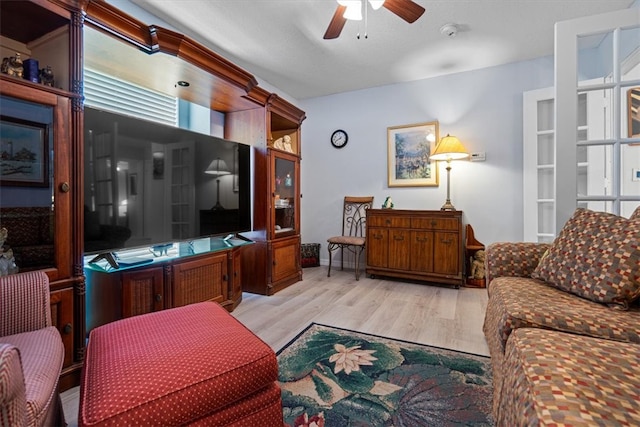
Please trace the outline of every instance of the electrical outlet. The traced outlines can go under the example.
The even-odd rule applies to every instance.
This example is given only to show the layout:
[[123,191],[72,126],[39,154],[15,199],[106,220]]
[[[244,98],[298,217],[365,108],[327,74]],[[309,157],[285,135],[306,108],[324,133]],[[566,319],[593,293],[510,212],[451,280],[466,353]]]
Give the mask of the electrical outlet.
[[486,159],[486,153],[484,152],[478,152],[474,153],[471,153],[470,160],[473,161],[485,161]]
[[640,181],[640,170],[639,168],[636,168],[632,169],[632,181]]

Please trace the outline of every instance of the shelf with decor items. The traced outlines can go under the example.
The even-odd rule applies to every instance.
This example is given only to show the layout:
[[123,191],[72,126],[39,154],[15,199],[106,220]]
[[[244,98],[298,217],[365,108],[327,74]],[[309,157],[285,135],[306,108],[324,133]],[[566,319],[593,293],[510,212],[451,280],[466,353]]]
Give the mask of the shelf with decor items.
[[187,242],[179,242],[158,247],[130,249],[117,252],[114,257],[119,267],[115,268],[105,258],[91,263],[93,256],[86,256],[85,261],[85,274],[87,279],[86,300],[91,309],[87,314],[87,334],[94,328],[113,321],[128,317],[204,301],[215,301],[231,312],[242,300],[242,275],[240,265],[243,250],[250,246],[252,242],[235,237],[231,238],[211,237]]
[[[82,274],[81,217],[81,175],[82,165],[80,161],[82,115],[80,85],[82,74],[81,62],[82,28],[79,2],[70,0],[48,1],[44,0],[0,2],[1,25],[0,30],[0,58],[4,58],[0,76],[0,111],[3,140],[0,151],[14,160],[3,162],[0,183],[0,227],[6,228],[8,233],[4,248],[12,251],[19,271],[43,270],[49,278],[52,322],[60,332],[65,349],[65,355],[60,381],[61,391],[70,388],[79,380],[84,350],[84,278]],[[3,168],[16,168],[15,173],[10,173]],[[30,163],[24,160],[25,153],[29,153]],[[6,139],[8,135],[14,135],[10,142]]]
[[255,242],[243,258],[243,266],[245,291],[267,295],[271,295],[301,280],[302,276],[300,245],[300,159],[300,126],[305,117],[305,113],[281,98],[272,95],[267,103],[266,144],[255,151],[254,208],[254,223],[253,232],[243,234]]
[[367,238],[366,242],[367,258],[366,274],[417,280],[436,283],[453,285],[457,288],[464,284],[462,211],[437,211],[381,209],[368,209],[367,214]]

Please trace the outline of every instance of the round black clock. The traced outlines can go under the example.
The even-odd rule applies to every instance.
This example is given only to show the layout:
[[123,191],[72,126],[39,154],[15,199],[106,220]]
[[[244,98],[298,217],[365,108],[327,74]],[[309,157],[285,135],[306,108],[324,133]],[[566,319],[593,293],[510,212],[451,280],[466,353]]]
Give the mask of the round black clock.
[[333,132],[331,136],[331,144],[336,148],[342,148],[347,144],[348,140],[348,136],[346,132],[344,130],[338,129]]

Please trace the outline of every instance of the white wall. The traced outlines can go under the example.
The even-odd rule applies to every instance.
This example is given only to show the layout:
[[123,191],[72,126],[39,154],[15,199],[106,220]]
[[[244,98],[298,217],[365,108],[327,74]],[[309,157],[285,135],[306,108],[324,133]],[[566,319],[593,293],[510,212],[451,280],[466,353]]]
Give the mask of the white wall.
[[[546,57],[539,59],[429,79],[357,91],[300,101],[299,105],[308,115],[302,126],[302,207],[301,211],[302,241],[321,243],[321,263],[328,262],[325,239],[340,232],[342,200],[345,195],[374,195],[376,208],[381,205],[386,196],[391,196],[397,209],[439,209],[446,199],[446,170],[440,167],[440,187],[388,188],[387,183],[387,127],[438,120],[441,138],[448,133],[457,135],[470,152],[486,152],[486,162],[459,161],[452,163],[451,180],[451,199],[456,208],[464,211],[464,222],[472,224],[479,240],[486,244],[497,241],[523,240],[522,183],[523,158],[522,115],[522,92],[553,85],[553,58]],[[339,150],[332,147],[329,138],[333,130],[341,128],[349,133],[348,145]]]

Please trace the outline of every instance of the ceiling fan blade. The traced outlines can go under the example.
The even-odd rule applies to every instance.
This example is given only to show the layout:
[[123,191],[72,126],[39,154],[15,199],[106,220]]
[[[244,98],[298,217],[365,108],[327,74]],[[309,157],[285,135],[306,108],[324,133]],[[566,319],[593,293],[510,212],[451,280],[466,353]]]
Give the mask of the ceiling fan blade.
[[340,34],[347,20],[343,16],[346,10],[346,6],[338,5],[338,6],[324,35],[323,39],[333,39],[337,38]]
[[409,23],[413,23],[419,18],[420,18],[425,11],[424,7],[423,7],[411,0],[386,0],[383,5],[387,9]]

